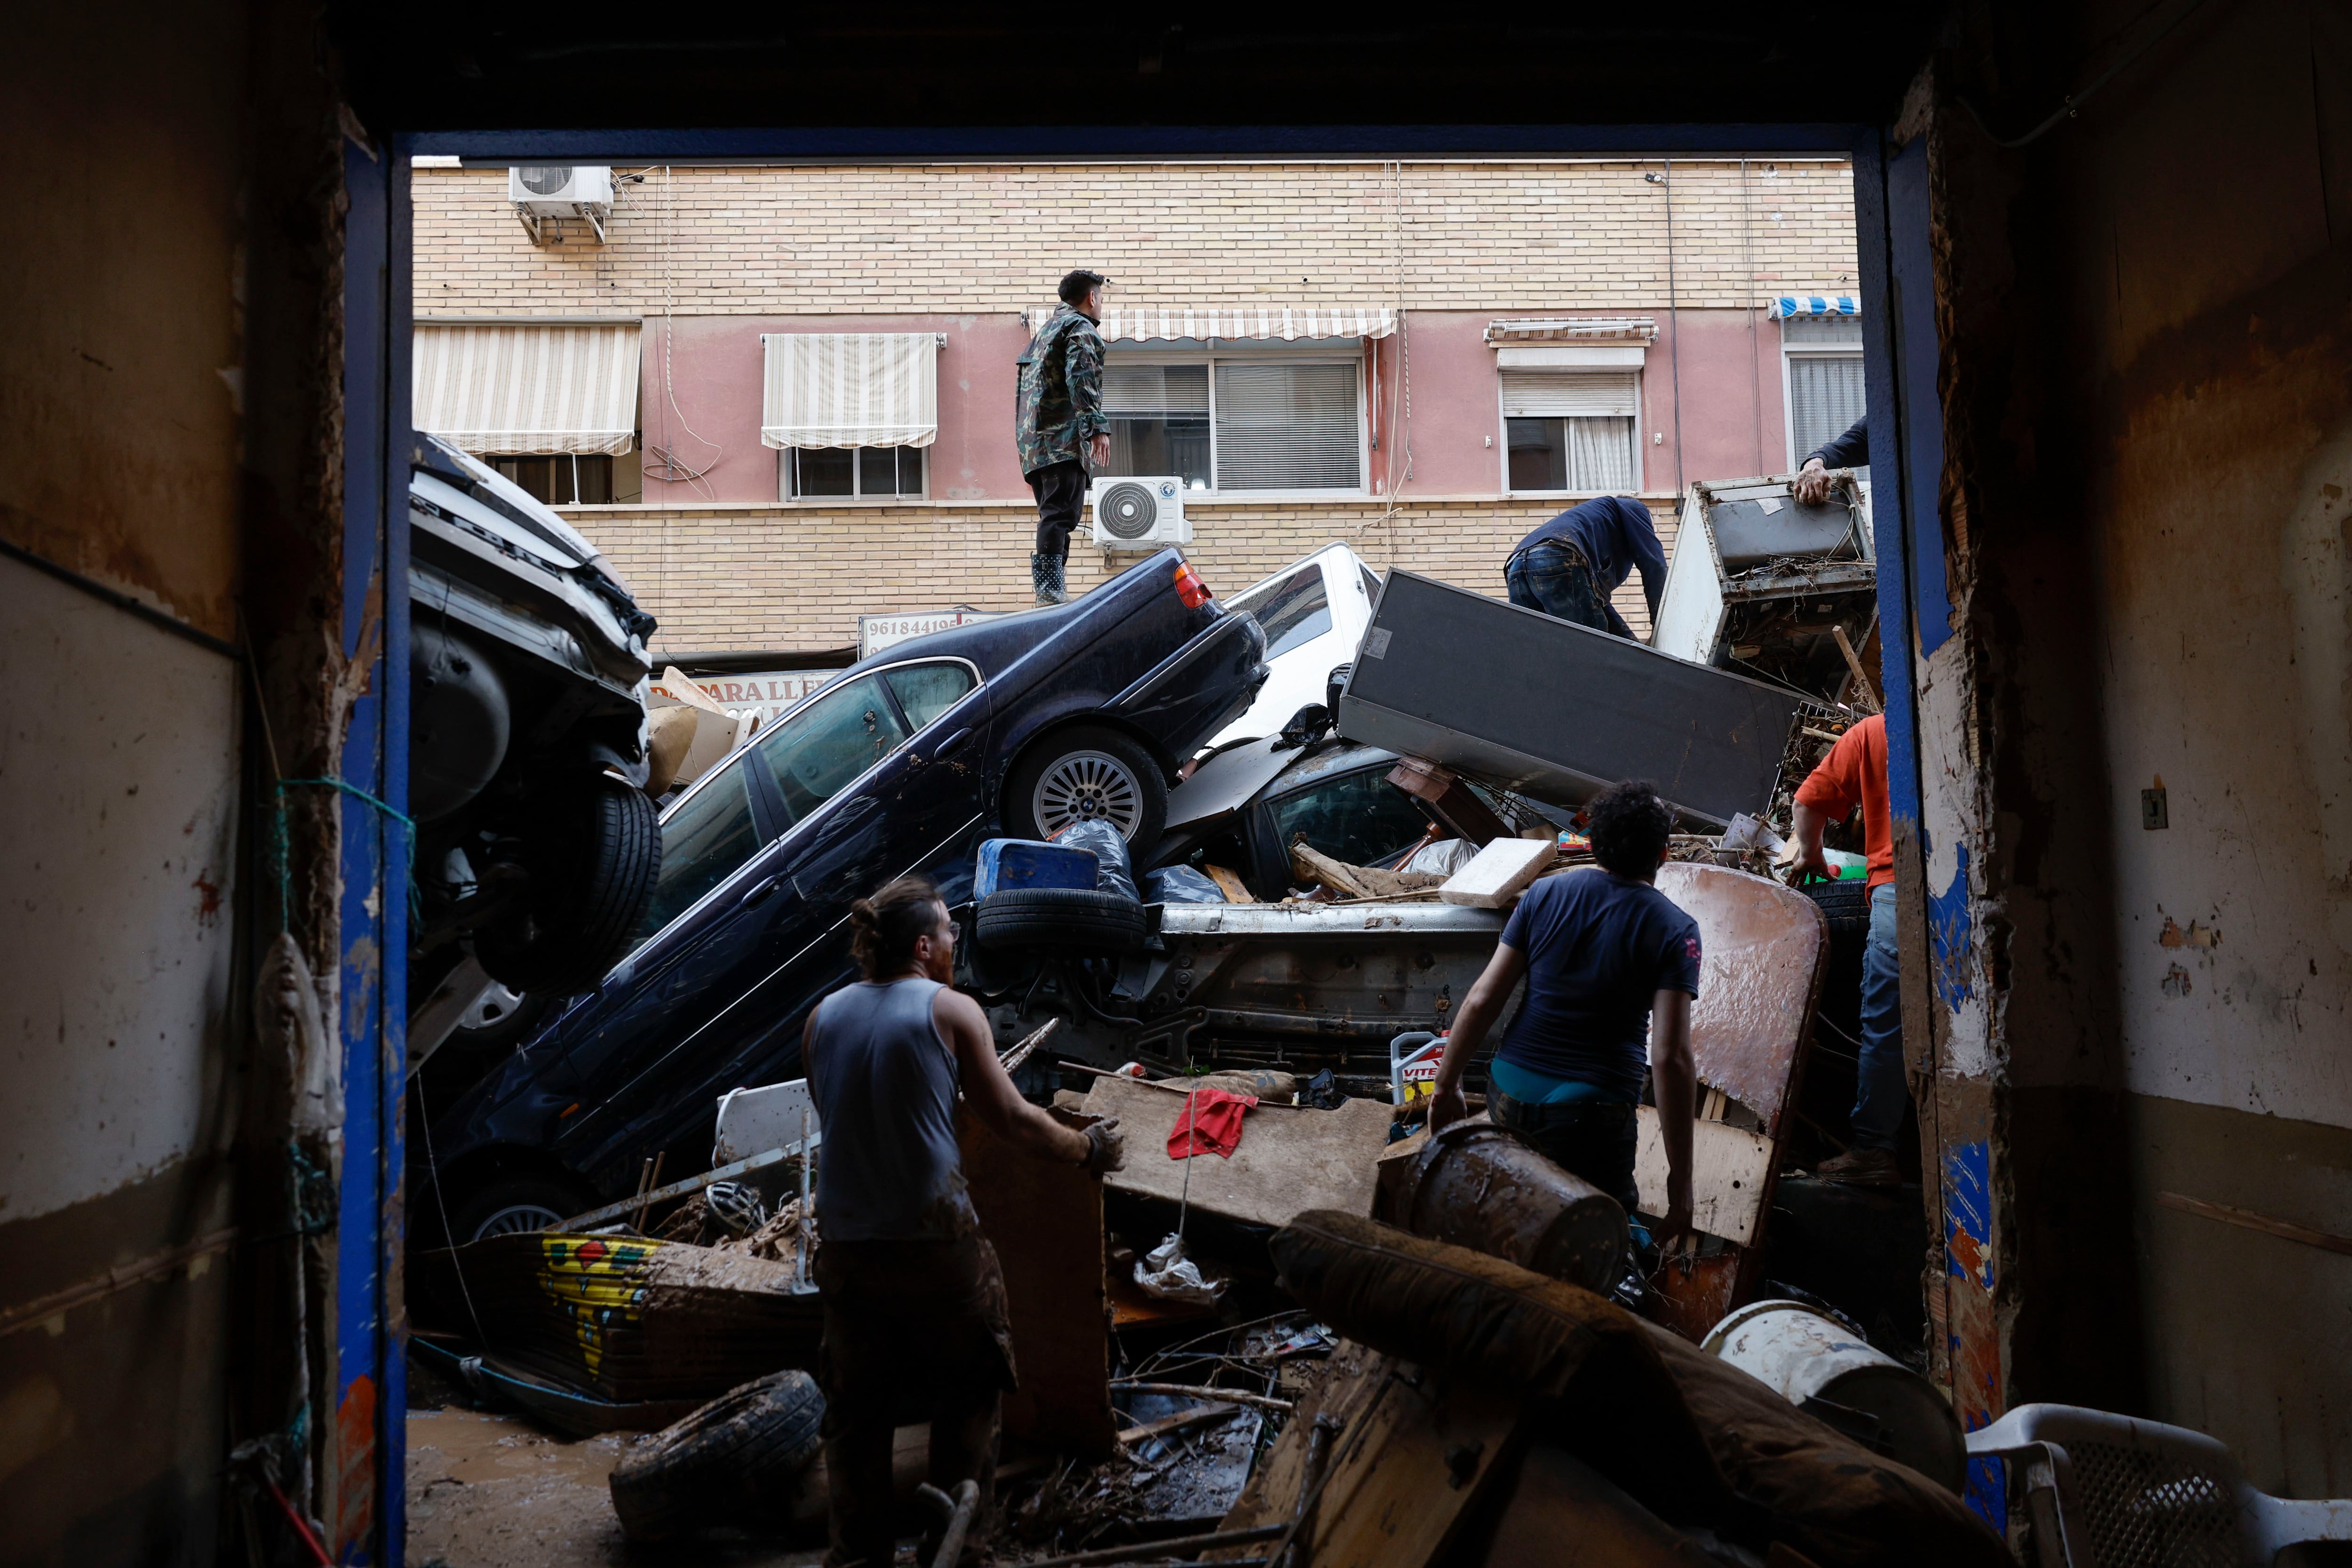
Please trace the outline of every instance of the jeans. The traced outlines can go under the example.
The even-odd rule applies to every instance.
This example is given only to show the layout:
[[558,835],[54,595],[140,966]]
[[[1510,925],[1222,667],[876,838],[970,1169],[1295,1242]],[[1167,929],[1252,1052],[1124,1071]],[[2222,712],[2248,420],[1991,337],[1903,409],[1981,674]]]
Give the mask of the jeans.
[[1585,555],[1571,545],[1544,540],[1515,554],[1507,562],[1505,571],[1510,603],[1601,631],[1612,631],[1604,599]]
[[1539,1152],[1601,1192],[1616,1198],[1630,1216],[1640,1206],[1635,1174],[1638,1130],[1637,1108],[1631,1104],[1587,1101],[1530,1106],[1491,1088],[1488,1098],[1490,1120],[1524,1139]]
[[814,1273],[821,1292],[824,1331],[819,1379],[827,1400],[823,1424],[830,1505],[830,1564],[841,1568],[855,1563],[887,1568],[894,1553],[892,1456],[894,1427],[912,1421],[929,1420],[929,1480],[950,1495],[961,1479],[974,1479],[982,1490],[971,1538],[984,1541],[992,1507],[1001,1393],[1014,1384],[1006,1296],[996,1254],[985,1238],[974,1233],[953,1241],[827,1240],[816,1251]]
[[1066,556],[1072,533],[1079,522],[1087,488],[1087,475],[1084,465],[1075,460],[1053,464],[1026,477],[1037,501],[1039,518],[1034,551],[1042,555]]
[[1902,1036],[1898,961],[1895,940],[1895,889],[1890,882],[1871,889],[1869,932],[1864,959],[1860,1017],[1861,1033],[1857,1099],[1852,1116],[1852,1140],[1855,1149],[1894,1151],[1906,1108],[1908,1096]]

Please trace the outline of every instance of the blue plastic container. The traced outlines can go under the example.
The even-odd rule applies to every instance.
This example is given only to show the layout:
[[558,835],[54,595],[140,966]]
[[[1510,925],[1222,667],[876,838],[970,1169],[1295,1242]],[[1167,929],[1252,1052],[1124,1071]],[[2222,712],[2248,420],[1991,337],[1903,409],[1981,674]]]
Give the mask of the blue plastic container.
[[973,897],[977,900],[1003,889],[1095,889],[1097,884],[1097,858],[1091,851],[1046,842],[1007,838],[984,839],[979,847]]

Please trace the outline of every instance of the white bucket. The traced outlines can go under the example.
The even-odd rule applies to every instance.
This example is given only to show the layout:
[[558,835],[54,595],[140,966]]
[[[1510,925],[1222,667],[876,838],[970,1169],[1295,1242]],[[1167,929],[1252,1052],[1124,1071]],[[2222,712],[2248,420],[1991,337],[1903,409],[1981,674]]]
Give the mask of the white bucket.
[[[1738,1310],[1714,1327],[1701,1348],[1747,1373],[1802,1409],[1816,1402],[1863,1413],[1877,1421],[1884,1452],[1958,1494],[1965,1484],[1966,1449],[1963,1430],[1950,1405],[1929,1382],[1872,1347],[1842,1325],[1798,1301],[1766,1300]],[[1830,1424],[1851,1432],[1851,1421],[1832,1419]]]

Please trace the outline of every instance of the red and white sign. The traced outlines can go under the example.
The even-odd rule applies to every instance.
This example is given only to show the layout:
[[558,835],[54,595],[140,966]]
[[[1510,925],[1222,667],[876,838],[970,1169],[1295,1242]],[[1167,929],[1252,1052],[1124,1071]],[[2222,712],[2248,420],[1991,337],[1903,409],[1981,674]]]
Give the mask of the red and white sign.
[[981,612],[970,606],[958,606],[949,610],[924,613],[859,616],[859,658],[916,637],[958,626],[981,623],[1001,617],[1001,613]]
[[[765,726],[841,673],[829,669],[759,672],[690,678],[697,688],[713,702],[743,723],[740,734],[746,736]],[[658,679],[652,689],[662,695],[674,697]]]

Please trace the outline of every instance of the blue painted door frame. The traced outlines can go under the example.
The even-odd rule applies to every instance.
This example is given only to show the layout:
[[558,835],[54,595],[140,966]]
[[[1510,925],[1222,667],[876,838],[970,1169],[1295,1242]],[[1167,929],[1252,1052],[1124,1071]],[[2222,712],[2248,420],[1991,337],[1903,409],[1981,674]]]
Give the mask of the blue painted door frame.
[[404,1541],[405,1316],[401,1286],[405,991],[410,846],[405,820],[409,724],[406,496],[410,387],[408,363],[410,294],[406,163],[381,147],[344,141],[345,189],[342,652],[365,667],[365,680],[350,711],[336,776],[385,805],[341,791],[340,997],[345,1121],[338,1226],[333,1395],[332,1551],[341,1564],[400,1564]]
[[[341,776],[404,811],[408,748],[406,488],[410,439],[410,157],[448,153],[495,163],[946,159],[977,161],[1072,155],[1171,158],[1281,154],[1349,159],[1549,155],[1644,157],[1843,153],[1853,157],[1879,584],[1893,815],[1917,826],[1921,810],[1912,647],[1929,651],[1950,634],[1937,493],[1942,454],[1923,143],[1891,152],[1879,128],[1833,124],[1665,125],[773,129],[740,131],[570,130],[400,134],[373,152],[347,143],[344,649],[371,652],[370,683],[352,715]],[[404,1311],[400,1292],[408,845],[401,824],[343,796],[342,983],[346,1113],[335,1391],[339,1434],[349,1421],[366,1452],[342,1449],[338,1493],[364,1498],[361,1511],[335,1525],[340,1563],[396,1565],[404,1561]]]

